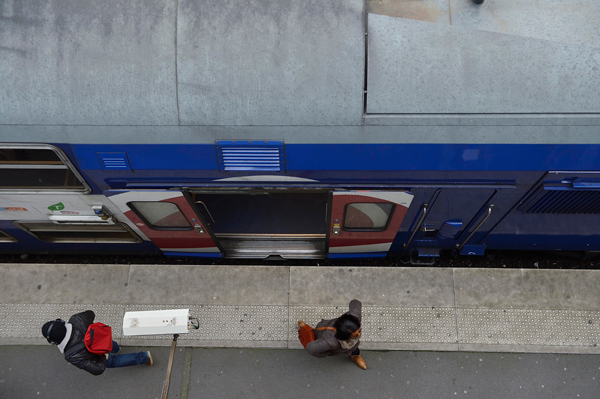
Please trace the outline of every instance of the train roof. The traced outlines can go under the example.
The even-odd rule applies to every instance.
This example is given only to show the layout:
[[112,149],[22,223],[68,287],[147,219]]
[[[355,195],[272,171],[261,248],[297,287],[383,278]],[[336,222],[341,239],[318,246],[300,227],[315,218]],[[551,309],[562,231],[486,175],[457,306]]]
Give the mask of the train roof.
[[223,0],[111,0],[95,1],[33,0],[2,0],[0,8],[0,141],[39,141],[85,143],[149,143],[212,142],[216,139],[277,138],[292,142],[534,142],[598,143],[600,120],[600,2],[594,0],[526,2],[515,0],[486,0],[479,6],[468,0],[261,0],[245,1]]

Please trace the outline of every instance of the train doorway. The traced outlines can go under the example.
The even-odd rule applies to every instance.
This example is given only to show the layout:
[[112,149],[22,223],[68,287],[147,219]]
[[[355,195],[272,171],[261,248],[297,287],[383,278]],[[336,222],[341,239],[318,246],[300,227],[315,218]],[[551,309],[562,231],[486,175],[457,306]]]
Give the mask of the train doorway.
[[296,189],[250,189],[241,191],[211,190],[190,190],[191,199],[198,213],[223,251],[223,258],[266,258],[270,256],[279,256],[286,259],[325,258],[327,253],[328,205],[329,190],[309,189],[297,190]]

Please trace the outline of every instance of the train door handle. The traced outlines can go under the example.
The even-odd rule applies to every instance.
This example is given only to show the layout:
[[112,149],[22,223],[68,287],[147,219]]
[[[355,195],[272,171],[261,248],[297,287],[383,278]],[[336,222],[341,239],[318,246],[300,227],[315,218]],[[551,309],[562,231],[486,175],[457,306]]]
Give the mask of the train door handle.
[[202,204],[202,205],[206,211],[206,212],[210,218],[212,222],[212,223],[209,224],[215,224],[215,221],[208,209],[206,205],[201,201],[197,201],[196,204]]
[[463,244],[456,244],[456,248],[460,250],[468,241],[479,229],[487,219],[491,216],[492,210],[494,206],[493,204],[492,204],[488,206],[487,210],[487,214],[469,235],[462,243]]
[[416,233],[420,228],[423,221],[425,217],[427,212],[428,204],[423,204],[421,208],[421,213],[420,217],[413,230],[411,235],[407,242],[403,244],[403,248],[407,248],[410,243],[414,237]]

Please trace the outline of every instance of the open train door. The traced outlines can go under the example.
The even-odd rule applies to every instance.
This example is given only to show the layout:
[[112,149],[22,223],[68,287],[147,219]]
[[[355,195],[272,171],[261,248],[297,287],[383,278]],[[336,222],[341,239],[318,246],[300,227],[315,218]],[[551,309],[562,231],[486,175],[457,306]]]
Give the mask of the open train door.
[[413,194],[402,191],[358,191],[352,192],[346,191],[342,192],[334,191],[332,199],[329,241],[329,258],[386,256],[413,199]]
[[103,193],[132,221],[134,225],[167,255],[220,257],[221,252],[202,219],[194,210],[186,194],[176,191],[139,191],[107,191]]

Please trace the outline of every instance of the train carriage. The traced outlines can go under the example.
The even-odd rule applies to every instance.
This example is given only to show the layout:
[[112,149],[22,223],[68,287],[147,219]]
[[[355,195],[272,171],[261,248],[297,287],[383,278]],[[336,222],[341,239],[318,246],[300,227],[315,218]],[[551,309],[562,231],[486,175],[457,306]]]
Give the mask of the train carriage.
[[0,5],[0,211],[0,253],[115,253],[238,258],[346,258],[412,254],[415,259],[437,257],[443,249],[467,255],[482,255],[487,250],[527,250],[600,251],[600,24],[600,8],[594,0],[579,0],[576,7],[562,0],[531,4],[510,0],[485,0],[481,5],[469,0],[394,0],[258,1],[154,0],[126,1],[1,0]]

